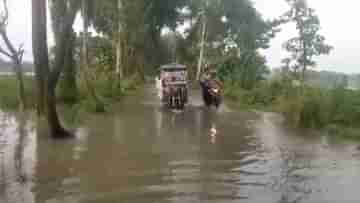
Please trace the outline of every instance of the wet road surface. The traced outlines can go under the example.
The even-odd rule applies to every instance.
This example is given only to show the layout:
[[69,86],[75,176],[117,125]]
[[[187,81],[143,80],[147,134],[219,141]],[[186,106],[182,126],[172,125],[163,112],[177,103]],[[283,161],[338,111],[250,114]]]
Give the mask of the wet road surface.
[[225,203],[240,202],[244,203],[355,202],[360,201],[360,153],[355,142],[331,139],[318,133],[307,131],[297,131],[285,128],[281,116],[271,113],[239,112],[225,106],[218,111],[205,109],[196,91],[191,99],[191,103],[184,112],[171,112],[161,107],[153,89],[149,88],[143,95],[128,98],[105,115],[91,115],[82,119],[82,124],[76,128],[76,139],[59,141],[51,140],[32,115],[20,115],[13,113],[0,113],[0,203],[104,203],[110,202],[139,203],[174,203],[207,202]]

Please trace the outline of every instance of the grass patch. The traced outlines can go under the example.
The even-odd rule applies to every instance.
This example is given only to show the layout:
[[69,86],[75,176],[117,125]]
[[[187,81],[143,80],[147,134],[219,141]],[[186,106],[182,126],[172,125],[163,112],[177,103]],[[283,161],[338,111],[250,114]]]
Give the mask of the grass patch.
[[280,94],[279,88],[277,87],[278,83],[272,83],[265,81],[260,83],[254,88],[250,90],[246,90],[241,88],[235,84],[225,84],[224,96],[231,102],[228,103],[238,109],[243,110],[257,109],[267,111],[274,111],[274,104],[277,98]]
[[[0,76],[0,108],[3,109],[15,109],[19,106],[18,93],[18,83],[15,77],[16,76]],[[29,76],[24,76],[24,83],[26,99],[26,104],[28,108],[34,108],[36,104],[35,88],[34,87],[35,82],[33,77]]]
[[224,92],[226,98],[230,101],[229,104],[240,110],[250,110],[255,109],[265,111],[271,111],[281,113],[285,117],[287,122],[293,127],[299,128],[320,129],[324,129],[328,134],[350,138],[360,138],[360,91],[350,90],[340,86],[336,86],[331,89],[324,89],[307,86],[303,87],[295,86],[285,81],[267,81],[260,83],[254,88],[250,90],[244,90],[235,85],[227,85]]
[[[97,80],[93,82],[94,87],[97,95],[99,99],[104,105],[105,109],[109,106],[118,101],[123,97],[129,95],[134,94],[140,90],[144,83],[139,79],[135,77],[130,77],[132,78],[125,79],[121,81],[120,85],[114,84],[111,80],[105,79]],[[0,108],[4,110],[15,110],[19,106],[18,95],[18,88],[17,81],[15,76],[0,76]],[[66,105],[65,101],[58,93],[58,103],[71,110],[77,112],[88,112],[92,113],[97,112],[98,106],[89,95],[86,87],[84,83],[80,80],[78,83],[78,94],[77,101],[70,105]],[[31,109],[36,107],[35,78],[28,76],[24,76],[24,82],[27,106],[27,107]]]
[[347,127],[336,125],[332,124],[334,125],[330,125],[324,128],[324,130],[329,136],[345,138],[355,140],[360,140],[360,128]]

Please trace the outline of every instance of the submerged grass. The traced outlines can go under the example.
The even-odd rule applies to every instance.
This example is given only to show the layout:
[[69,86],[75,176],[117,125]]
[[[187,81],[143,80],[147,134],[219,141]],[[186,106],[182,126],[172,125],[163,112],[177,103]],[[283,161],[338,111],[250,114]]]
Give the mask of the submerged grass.
[[360,141],[360,128],[349,127],[339,126],[341,125],[336,125],[332,124],[334,125],[330,125],[325,128],[324,129],[324,130],[329,136],[343,138]]
[[[95,91],[101,103],[105,106],[105,110],[109,106],[119,101],[123,97],[134,93],[141,89],[143,85],[142,81],[135,77],[133,78],[124,79],[120,84],[115,84],[109,80],[99,80],[93,81]],[[57,91],[58,97],[58,103],[70,112],[76,112],[74,113],[68,113],[74,115],[83,112],[88,112],[92,113],[97,112],[97,103],[90,96],[84,83],[80,80],[77,85],[78,87],[78,95],[75,102],[67,103],[60,94],[59,88],[62,86],[60,84]],[[16,78],[13,76],[0,76],[0,109],[5,110],[15,110],[19,106],[18,95],[18,87]],[[27,107],[30,109],[34,109],[36,105],[35,82],[35,77],[25,76],[24,81]],[[66,117],[72,117],[71,115]]]
[[349,90],[341,86],[335,86],[331,89],[324,89],[307,86],[303,87],[295,86],[285,81],[274,80],[272,81],[265,81],[258,85],[253,90],[245,90],[241,89],[236,86],[227,85],[225,91],[225,96],[241,110],[255,109],[278,112],[285,116],[286,120],[292,127],[303,128],[324,129],[330,135],[334,135],[352,138],[360,138],[360,91],[356,90]]

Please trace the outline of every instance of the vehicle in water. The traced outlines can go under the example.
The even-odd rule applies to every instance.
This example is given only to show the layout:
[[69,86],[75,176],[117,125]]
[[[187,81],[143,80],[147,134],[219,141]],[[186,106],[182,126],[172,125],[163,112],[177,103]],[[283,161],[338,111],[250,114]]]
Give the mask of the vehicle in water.
[[172,109],[176,109],[183,110],[188,101],[188,92],[187,73],[187,69],[185,65],[177,64],[170,64],[161,66],[160,80],[161,86],[160,90],[161,92],[161,99],[163,103]]
[[203,79],[200,82],[200,83],[202,90],[203,101],[207,107],[215,106],[217,108],[221,105],[222,101],[222,86],[221,82],[214,78],[210,77],[209,78]]

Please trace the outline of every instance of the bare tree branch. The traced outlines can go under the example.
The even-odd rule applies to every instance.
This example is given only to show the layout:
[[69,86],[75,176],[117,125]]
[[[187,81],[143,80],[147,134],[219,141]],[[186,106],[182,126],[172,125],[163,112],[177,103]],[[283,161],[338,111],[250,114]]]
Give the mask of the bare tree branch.
[[23,46],[24,48],[24,43],[21,43],[18,48],[18,51],[17,52],[19,53],[24,50]]
[[0,48],[0,53],[1,53],[12,59],[13,59],[13,56],[1,47]]
[[23,47],[24,47],[24,44],[23,43],[19,45],[17,52],[17,56],[20,62],[22,61],[23,57],[25,51]]
[[15,61],[19,59],[20,50],[24,49],[23,48],[23,45],[20,45],[19,50],[18,48],[19,51],[16,50],[11,42],[8,37],[6,29],[9,16],[9,14],[7,0],[2,0],[3,11],[1,12],[0,23],[0,34],[8,50],[7,52],[4,48],[0,48],[1,49],[0,52],[9,57],[13,60]]
[[0,34],[8,49],[14,57],[15,56],[17,55],[17,52],[10,40],[9,40],[6,30],[0,30]]
[[9,16],[7,1],[8,0],[2,0],[3,7],[4,11],[1,13],[0,22],[0,28],[4,30],[7,25]]

